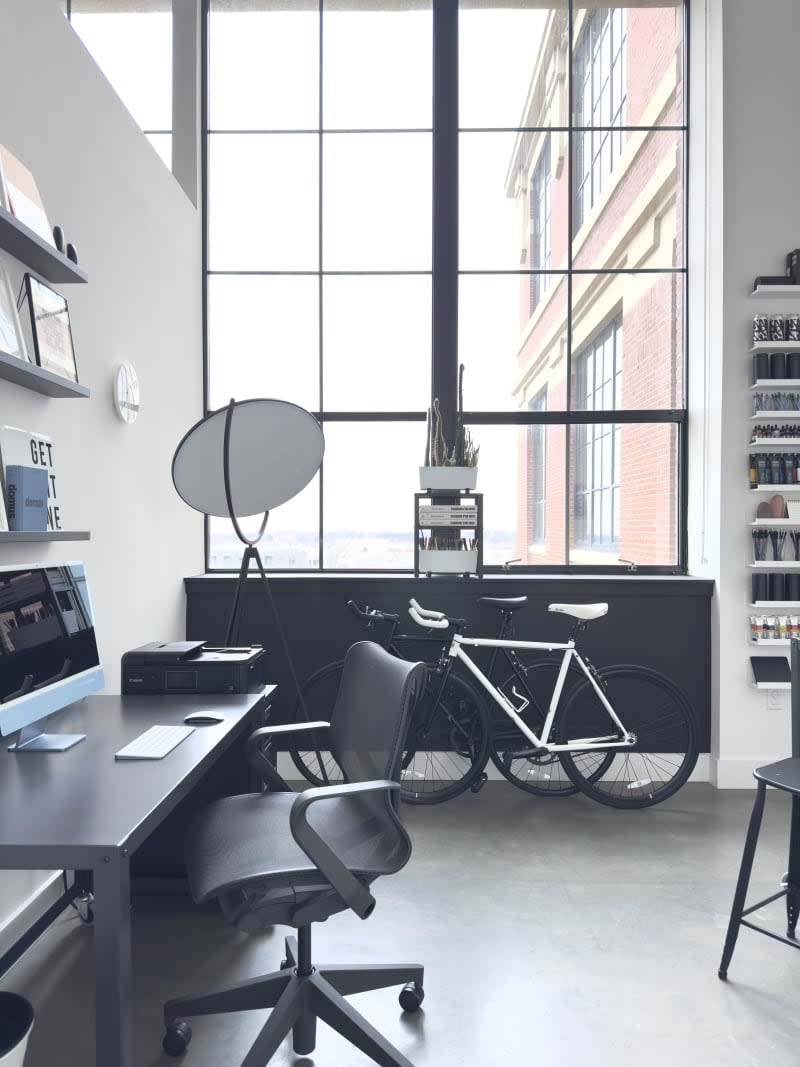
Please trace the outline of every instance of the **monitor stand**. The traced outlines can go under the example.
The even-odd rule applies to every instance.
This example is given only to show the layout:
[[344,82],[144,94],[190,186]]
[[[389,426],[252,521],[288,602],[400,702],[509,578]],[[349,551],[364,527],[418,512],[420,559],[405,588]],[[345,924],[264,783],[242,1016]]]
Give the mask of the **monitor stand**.
[[38,751],[65,751],[85,739],[86,734],[46,734],[43,729],[46,719],[43,719],[23,727],[20,731],[17,741],[9,747],[9,751],[21,752]]

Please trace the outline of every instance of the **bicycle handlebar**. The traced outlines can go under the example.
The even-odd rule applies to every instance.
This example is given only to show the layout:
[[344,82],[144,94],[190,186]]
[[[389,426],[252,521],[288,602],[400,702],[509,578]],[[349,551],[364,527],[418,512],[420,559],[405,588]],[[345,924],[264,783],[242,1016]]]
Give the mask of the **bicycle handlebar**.
[[447,619],[447,616],[443,613],[423,608],[413,597],[409,600],[410,608],[416,611],[422,618],[440,620]]
[[419,625],[425,628],[449,628],[450,624],[449,620],[440,613],[431,613],[438,616],[438,618],[424,617],[419,614],[418,606],[413,599],[410,601],[409,614],[414,621]]
[[354,600],[348,600],[347,605],[355,616],[362,620],[369,622],[376,620],[399,621],[399,616],[387,613],[374,608],[372,609],[367,608],[363,610]]

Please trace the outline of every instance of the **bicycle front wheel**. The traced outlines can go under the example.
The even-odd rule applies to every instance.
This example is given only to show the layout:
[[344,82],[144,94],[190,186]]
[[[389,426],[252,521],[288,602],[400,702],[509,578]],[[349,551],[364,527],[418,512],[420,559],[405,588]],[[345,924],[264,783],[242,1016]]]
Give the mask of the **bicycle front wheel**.
[[[580,750],[578,741],[590,738],[617,736],[619,732],[588,679],[571,694],[556,722],[558,744],[576,744],[575,750],[559,752],[562,766],[576,786],[592,799],[616,808],[642,808],[661,802],[676,792],[688,779],[697,761],[698,749],[697,728],[693,709],[680,689],[657,672],[639,666],[625,665],[598,670],[598,677],[606,697],[628,733],[635,736],[634,744],[626,748]],[[609,761],[599,775],[598,768],[605,761]]]
[[[314,731],[301,731],[290,736],[289,752],[296,769],[314,786],[339,784],[344,781],[342,771],[329,749],[328,730]],[[343,660],[325,665],[309,677],[302,687],[302,702],[299,696],[295,706],[294,722],[319,721],[329,722],[335,702],[343,669]]]
[[431,672],[424,692],[415,709],[408,732],[401,773],[401,800],[416,804],[435,804],[454,798],[472,786],[483,772],[489,753],[489,717],[482,699],[472,686],[462,679],[451,674],[439,699],[440,677]]

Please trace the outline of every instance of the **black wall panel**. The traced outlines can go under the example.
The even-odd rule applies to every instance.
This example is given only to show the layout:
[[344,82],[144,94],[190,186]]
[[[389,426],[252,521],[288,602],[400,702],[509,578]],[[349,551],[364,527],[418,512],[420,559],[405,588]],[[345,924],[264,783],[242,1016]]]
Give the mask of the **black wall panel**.
[[[579,645],[597,666],[631,662],[651,667],[670,677],[686,694],[696,710],[700,727],[700,751],[710,751],[710,602],[713,591],[712,581],[684,578],[567,578],[552,576],[509,578],[501,576],[478,579],[389,576],[306,576],[271,578],[273,595],[300,681],[324,663],[340,658],[352,642],[379,634],[366,629],[345,607],[348,600],[402,614],[404,633],[421,632],[407,615],[408,599],[413,596],[422,606],[467,618],[472,635],[495,636],[498,620],[495,610],[477,604],[478,597],[528,595],[529,603],[515,615],[517,635],[522,640],[567,640],[571,619],[547,612],[549,602],[609,602],[609,614],[591,624]],[[295,691],[270,606],[259,580],[250,579],[238,642],[264,644],[267,650],[267,680],[280,686],[272,722],[291,721],[294,717]],[[224,639],[235,577],[210,575],[185,579],[187,606],[186,638],[220,642]],[[475,658],[480,665],[482,652],[478,649]]]

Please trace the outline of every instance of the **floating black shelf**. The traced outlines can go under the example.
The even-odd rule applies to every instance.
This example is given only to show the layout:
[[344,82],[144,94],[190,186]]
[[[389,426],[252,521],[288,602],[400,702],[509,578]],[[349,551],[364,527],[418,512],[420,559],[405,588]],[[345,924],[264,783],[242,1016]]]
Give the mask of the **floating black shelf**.
[[0,544],[7,543],[41,542],[58,541],[68,541],[89,540],[91,535],[89,531],[0,531]]
[[87,273],[7,211],[0,206],[0,247],[44,279],[53,282],[76,283],[85,283],[89,280]]
[[87,387],[55,374],[25,360],[0,352],[0,379],[5,380],[51,397],[70,398],[86,398],[90,396],[90,391]]

